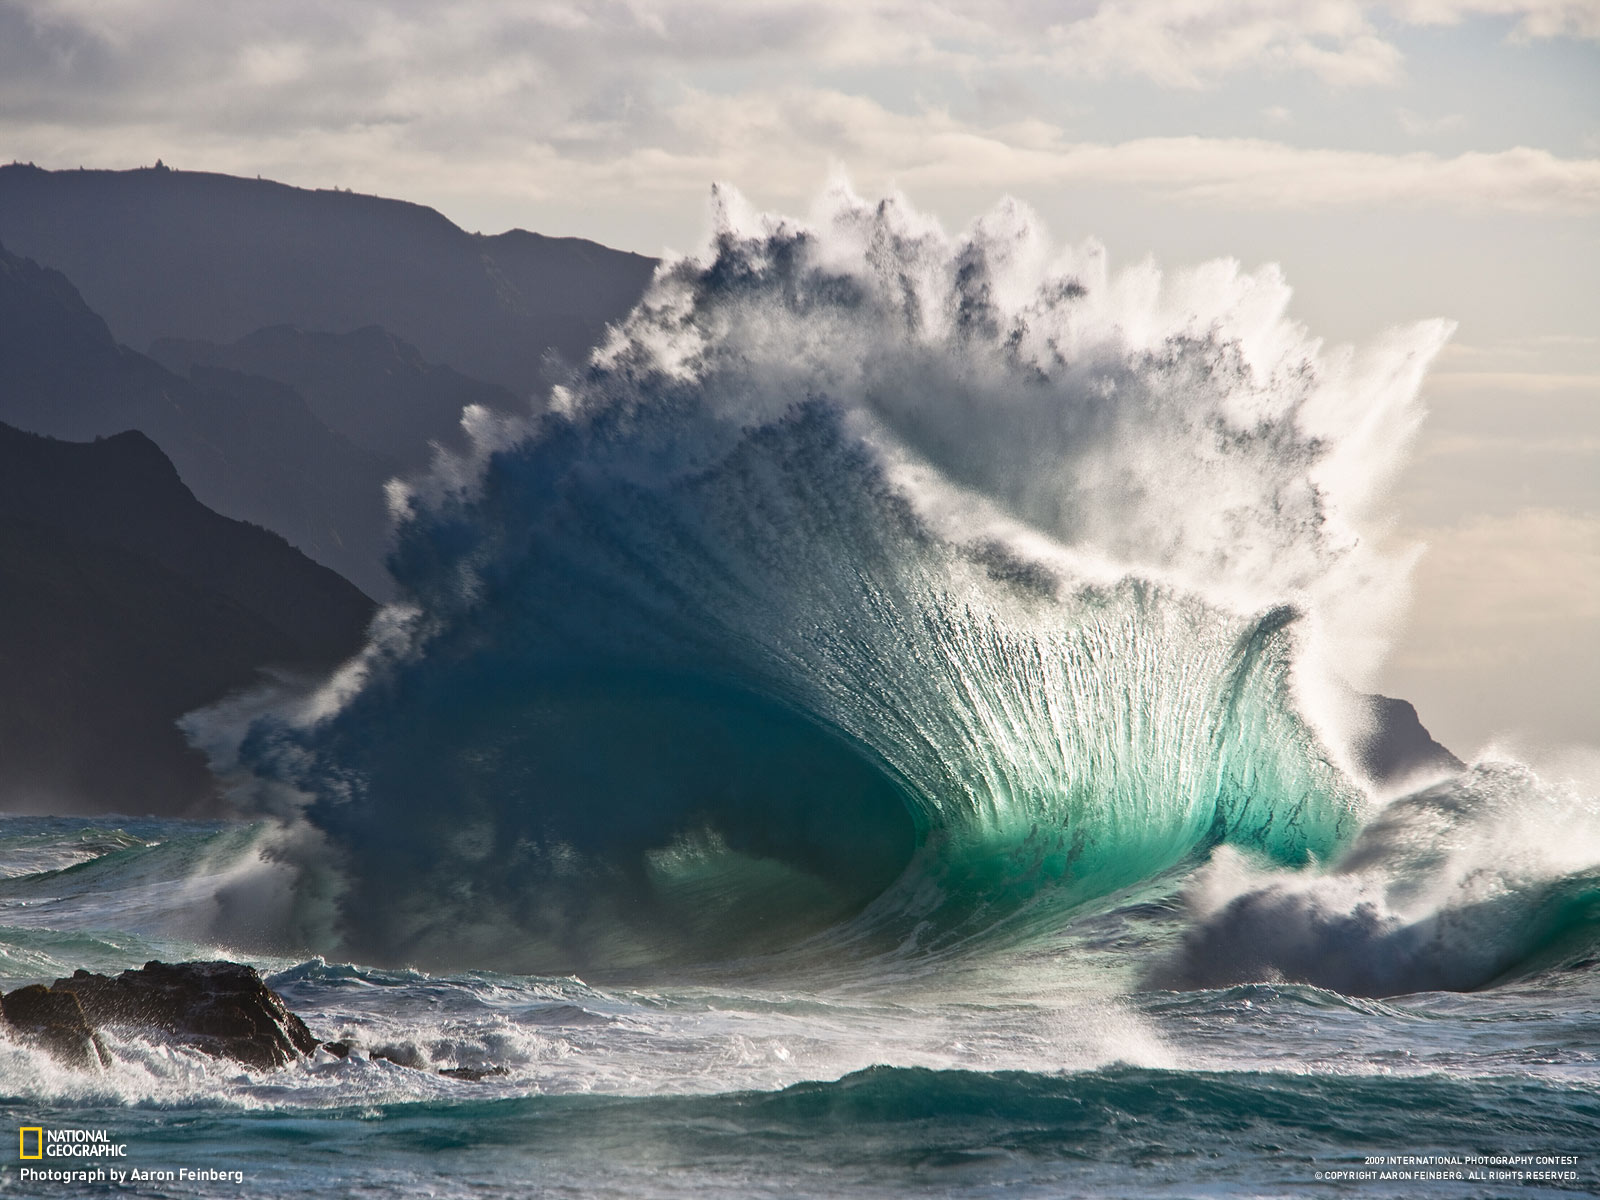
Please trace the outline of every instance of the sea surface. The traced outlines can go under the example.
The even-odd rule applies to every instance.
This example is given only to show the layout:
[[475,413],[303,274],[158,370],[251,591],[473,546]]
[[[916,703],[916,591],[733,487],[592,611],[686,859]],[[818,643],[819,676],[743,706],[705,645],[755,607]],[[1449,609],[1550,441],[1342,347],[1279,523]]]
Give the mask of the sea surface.
[[227,790],[227,820],[0,817],[0,981],[6,988],[163,959],[253,962],[318,1037],[357,1046],[260,1075],[153,1039],[116,1035],[109,1070],[78,1072],[15,1040],[0,1040],[0,1108],[17,1128],[84,1129],[126,1149],[117,1183],[24,1180],[27,1164],[0,1153],[0,1186],[14,1194],[181,1196],[1530,1196],[1600,1192],[1600,808],[1594,787],[1502,756],[1380,781],[1362,767],[1371,714],[1360,696],[1403,609],[1412,549],[1381,537],[1383,493],[1422,419],[1419,385],[1451,326],[1427,320],[1362,348],[1328,347],[1295,321],[1282,275],[1222,261],[1163,276],[1150,262],[1112,272],[1103,246],[1053,247],[1025,210],[1008,202],[956,237],[893,197],[874,204],[837,190],[808,224],[754,213],[726,194],[707,250],[663,266],[638,309],[520,420],[465,411],[472,448],[391,487],[395,591],[360,655],[324,681],[282,672],[183,723]]
[[[1139,970],[1180,934],[1179,873],[1108,901],[1029,945],[828,966],[745,962],[709,969],[589,978],[372,968],[320,960],[252,959],[320,1038],[351,1038],[367,1049],[344,1061],[324,1052],[281,1071],[258,1073],[156,1042],[113,1040],[116,1065],[98,1074],[67,1069],[36,1049],[0,1042],[0,1095],[7,1126],[101,1129],[128,1148],[119,1170],[243,1172],[243,1179],[97,1184],[22,1183],[15,1160],[0,1175],[9,1194],[180,1196],[981,1196],[1586,1195],[1600,1187],[1600,976],[1592,961],[1573,961],[1471,993],[1424,992],[1378,1001],[1304,985],[1257,983],[1190,991],[1142,988]],[[11,876],[0,885],[0,977],[8,989],[80,968],[112,972],[148,961],[236,956],[234,949],[151,933],[152,916],[227,871],[254,843],[252,828],[183,822],[11,818],[0,821],[0,850]],[[506,1068],[475,1083],[431,1073],[451,1066]],[[1439,1157],[1440,1164],[1368,1167],[1373,1156]],[[410,1047],[418,1068],[368,1056],[372,1049]],[[1571,1174],[1542,1181],[1490,1181],[1493,1171]],[[1532,1157],[1522,1165],[1471,1165],[1472,1158]],[[1421,1170],[1464,1177],[1425,1182],[1399,1174]],[[1396,1177],[1336,1180],[1336,1173],[1372,1170]]]

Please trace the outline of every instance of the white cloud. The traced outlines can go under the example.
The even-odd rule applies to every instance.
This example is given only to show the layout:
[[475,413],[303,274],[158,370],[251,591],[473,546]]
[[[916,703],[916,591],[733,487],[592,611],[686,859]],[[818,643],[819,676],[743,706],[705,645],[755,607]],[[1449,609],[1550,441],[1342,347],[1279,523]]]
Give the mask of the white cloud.
[[[1257,138],[1151,137],[1112,143],[1072,140],[1057,126],[1035,119],[981,125],[937,108],[898,113],[865,96],[818,88],[756,89],[733,94],[681,89],[672,98],[650,102],[625,95],[550,127],[543,120],[503,118],[454,137],[450,126],[425,119],[410,121],[391,113],[443,102],[467,110],[501,93],[514,98],[525,82],[487,73],[456,85],[468,95],[415,97],[409,84],[397,84],[377,111],[355,121],[309,119],[299,128],[264,130],[250,138],[150,120],[113,127],[115,144],[153,146],[171,164],[255,173],[285,165],[291,179],[312,171],[314,180],[406,195],[447,175],[462,190],[535,199],[574,192],[607,199],[635,195],[700,197],[711,179],[759,180],[768,195],[802,206],[832,164],[843,163],[868,187],[958,188],[980,183],[988,192],[1062,183],[1119,186],[1178,201],[1255,211],[1375,208],[1580,215],[1600,213],[1600,159],[1568,159],[1531,147],[1448,156],[1305,148]],[[104,130],[12,124],[12,145],[58,147],[51,165],[106,164]]]
[[1403,55],[1388,33],[1395,26],[1455,25],[1474,17],[1509,18],[1516,40],[1559,37],[1600,38],[1600,5],[1591,0],[1259,0],[1110,0],[1072,6],[1064,17],[1059,6],[1044,1],[999,6],[1007,35],[1026,45],[1044,32],[1049,55],[1062,68],[1095,74],[1132,73],[1171,86],[1196,88],[1238,71],[1306,71],[1337,87],[1396,83],[1403,71]]
[[1097,73],[1130,72],[1173,86],[1194,87],[1241,69],[1306,70],[1337,86],[1394,82],[1399,74],[1402,55],[1396,46],[1377,35],[1367,15],[1368,5],[1347,2],[1308,4],[1285,0],[1270,0],[1244,5],[1218,0],[1158,0],[1136,3],[1107,0],[1086,16],[1052,26],[1048,31],[1054,59]]
[[1600,211],[1600,160],[1566,160],[1527,146],[1494,153],[1466,153],[1450,157],[1422,154],[1393,155],[1358,151],[1306,149],[1269,141],[1191,137],[1141,139],[1114,145],[1062,144],[1040,167],[1046,175],[1061,179],[1144,185],[1191,199],[1247,208],[1305,208],[1356,206],[1419,206],[1464,211],[1504,210],[1542,213],[1590,213]]
[[1399,0],[1389,6],[1398,20],[1417,25],[1453,25],[1471,17],[1494,16],[1512,18],[1515,35],[1524,39],[1565,36],[1600,39],[1600,7],[1591,0]]
[[[1532,145],[1445,156],[1292,146],[1281,140],[1210,136],[1084,139],[1082,115],[1061,104],[981,102],[1021,69],[1081,78],[1132,74],[1177,87],[1203,86],[1234,72],[1305,72],[1344,85],[1392,81],[1402,64],[1389,36],[1397,24],[1438,24],[1498,12],[1525,36],[1597,35],[1594,0],[1401,0],[1387,5],[1351,0],[1079,0],[604,0],[597,2],[450,0],[277,0],[271,5],[162,0],[0,0],[0,142],[11,155],[53,166],[131,166],[154,161],[433,199],[493,200],[500,211],[576,196],[686,208],[717,178],[759,183],[768,202],[801,206],[831,165],[842,162],[867,186],[1008,189],[1079,183],[1125,187],[1165,199],[1257,211],[1371,207],[1589,215],[1600,210],[1600,157],[1570,158]],[[869,90],[862,77],[907,68],[978,98],[969,111]],[[1262,119],[1287,129],[1291,111],[1272,105]]]
[[1571,349],[1582,350],[1600,346],[1600,336],[1568,333],[1546,333],[1511,339],[1504,339],[1485,345],[1462,342],[1452,342],[1442,357],[1479,361],[1486,359],[1530,359],[1543,357],[1551,352]]
[[1418,206],[1460,211],[1504,210],[1543,213],[1600,213],[1600,160],[1567,160],[1531,147],[1451,156],[1309,149],[1258,139],[1189,137],[1136,139],[1118,143],[1077,142],[1043,121],[977,128],[936,109],[912,115],[891,112],[867,99],[838,93],[801,90],[729,98],[700,93],[687,99],[669,114],[691,143],[712,148],[714,157],[738,166],[733,177],[783,177],[783,164],[764,160],[781,140],[781,157],[800,172],[794,186],[807,190],[815,180],[814,155],[828,151],[849,163],[872,163],[874,172],[908,185],[958,186],[978,178],[994,189],[1043,183],[1092,183],[1131,186],[1187,200],[1248,208],[1310,208],[1356,206]]
[[[763,64],[788,70],[909,65],[949,68],[1043,66],[1078,78],[1130,74],[1178,87],[1202,86],[1239,71],[1307,72],[1341,87],[1393,83],[1404,60],[1391,35],[1396,26],[1450,25],[1475,16],[1507,17],[1518,37],[1600,37],[1600,7],[1591,0],[1083,0],[614,0],[580,4],[555,0],[344,0],[338,5],[289,0],[264,4],[199,0],[0,0],[0,26],[15,51],[5,63],[15,83],[71,80],[88,89],[202,79],[226,91],[310,81],[344,99],[387,90],[387,82],[405,78],[427,87],[444,77],[497,69],[572,86],[720,64]],[[236,56],[242,60],[240,72],[218,71]]]

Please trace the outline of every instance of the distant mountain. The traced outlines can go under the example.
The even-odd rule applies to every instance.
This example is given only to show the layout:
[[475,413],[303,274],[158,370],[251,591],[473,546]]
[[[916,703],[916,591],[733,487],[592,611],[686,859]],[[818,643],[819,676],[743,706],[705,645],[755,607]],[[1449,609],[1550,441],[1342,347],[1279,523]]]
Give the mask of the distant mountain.
[[256,331],[229,345],[173,338],[159,339],[151,345],[150,356],[182,376],[197,368],[219,368],[273,380],[293,388],[322,422],[354,444],[385,459],[398,472],[424,469],[431,459],[430,442],[461,445],[460,415],[469,403],[506,413],[527,412],[528,405],[507,389],[467,377],[449,367],[426,362],[416,347],[375,325],[349,333],[307,332],[286,324]]
[[228,516],[255,522],[281,533],[310,556],[346,575],[372,594],[385,598],[391,585],[382,563],[389,525],[382,488],[394,465],[328,429],[292,388],[264,379],[206,367],[183,379],[146,357],[119,345],[65,276],[0,249],[0,420],[35,433],[79,441],[139,428],[161,447],[202,502]]
[[540,385],[542,356],[551,347],[571,361],[579,361],[610,321],[618,320],[634,305],[652,275],[655,260],[578,239],[545,237],[519,230],[495,236],[471,235],[426,206],[346,192],[301,189],[266,181],[157,168],[128,171],[51,171],[15,164],[0,168],[0,239],[15,252],[67,273],[122,343],[142,348],[165,336],[226,344],[275,324],[338,333],[379,325],[415,346],[426,359],[526,395]]
[[220,516],[200,504],[153,441],[135,431],[88,443],[61,442],[0,425],[0,809],[37,811],[190,813],[214,811],[217,790],[201,755],[190,748],[173,724],[180,715],[258,681],[262,666],[326,668],[358,650],[374,604],[349,582],[303,556],[274,533]]
[[1409,701],[1368,693],[1360,697],[1368,707],[1371,724],[1367,736],[1356,745],[1359,764],[1375,782],[1388,785],[1426,774],[1441,774],[1463,769],[1464,765],[1453,753],[1436,741],[1422,724],[1414,706]]

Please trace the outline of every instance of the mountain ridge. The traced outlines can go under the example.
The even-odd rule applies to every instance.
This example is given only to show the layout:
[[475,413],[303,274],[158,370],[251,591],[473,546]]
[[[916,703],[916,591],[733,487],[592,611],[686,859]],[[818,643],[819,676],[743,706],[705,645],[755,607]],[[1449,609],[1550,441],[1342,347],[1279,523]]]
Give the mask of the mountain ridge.
[[215,814],[221,804],[217,783],[174,724],[183,714],[260,681],[263,666],[322,671],[360,649],[374,604],[352,584],[302,555],[276,533],[222,516],[202,506],[155,443],[135,430],[90,442],[64,442],[0,425],[0,796],[7,810]]
[[206,505],[224,514],[271,528],[312,557],[346,575],[371,594],[384,598],[390,585],[383,561],[389,529],[383,488],[393,466],[326,427],[292,388],[214,371],[197,380],[177,376],[153,360],[114,341],[109,328],[61,273],[13,254],[0,243],[0,420],[31,432],[78,442],[140,428],[172,459],[184,481]]
[[635,303],[653,274],[656,260],[577,239],[551,238],[518,229],[495,235],[470,234],[431,208],[401,200],[209,173],[160,169],[51,171],[16,163],[0,167],[0,243],[69,277],[122,343],[142,349],[163,336],[229,343],[267,326],[286,324],[338,333],[377,324],[415,345],[429,359],[526,396],[540,385],[548,350],[575,363]]
[[150,345],[150,356],[176,374],[194,378],[197,369],[219,368],[277,382],[297,391],[318,419],[334,432],[383,459],[397,474],[427,468],[436,443],[465,449],[460,423],[462,409],[473,404],[506,414],[527,413],[528,405],[506,389],[468,377],[448,366],[428,362],[417,348],[376,324],[342,334],[279,325],[260,329],[227,345],[195,339],[161,338]]

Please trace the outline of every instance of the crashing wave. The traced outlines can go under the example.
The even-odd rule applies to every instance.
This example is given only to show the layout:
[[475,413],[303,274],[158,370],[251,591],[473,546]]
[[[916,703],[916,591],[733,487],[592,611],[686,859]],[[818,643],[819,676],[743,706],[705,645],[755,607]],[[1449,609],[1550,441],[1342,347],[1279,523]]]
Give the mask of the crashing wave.
[[836,188],[810,225],[753,214],[724,192],[707,252],[664,264],[638,310],[525,421],[465,414],[475,449],[392,491],[399,529],[391,566],[402,600],[381,616],[367,652],[315,695],[204,713],[190,727],[255,804],[287,812],[319,833],[342,951],[372,961],[552,970],[719,957],[785,947],[828,929],[881,946],[945,944],[1025,912],[1053,914],[1231,843],[1286,865],[1331,856],[1355,831],[1363,805],[1333,711],[1318,703],[1328,647],[1355,673],[1374,662],[1407,569],[1359,537],[1359,522],[1420,420],[1416,387],[1449,328],[1439,321],[1396,332],[1368,351],[1328,350],[1285,315],[1290,293],[1277,271],[1218,261],[1168,277],[1147,263],[1113,274],[1095,243],[1056,253],[1030,214],[1009,202],[954,238],[895,198],[872,204]]
[[1364,827],[1353,844],[1326,870],[1289,874],[1256,865],[1236,853],[1220,853],[1188,886],[1192,924],[1174,954],[1151,975],[1159,986],[1191,988],[1260,980],[1308,983],[1356,996],[1389,996],[1428,990],[1471,990],[1509,976],[1590,959],[1600,941],[1600,807],[1575,786],[1550,783],[1521,763],[1490,761],[1393,802]]

